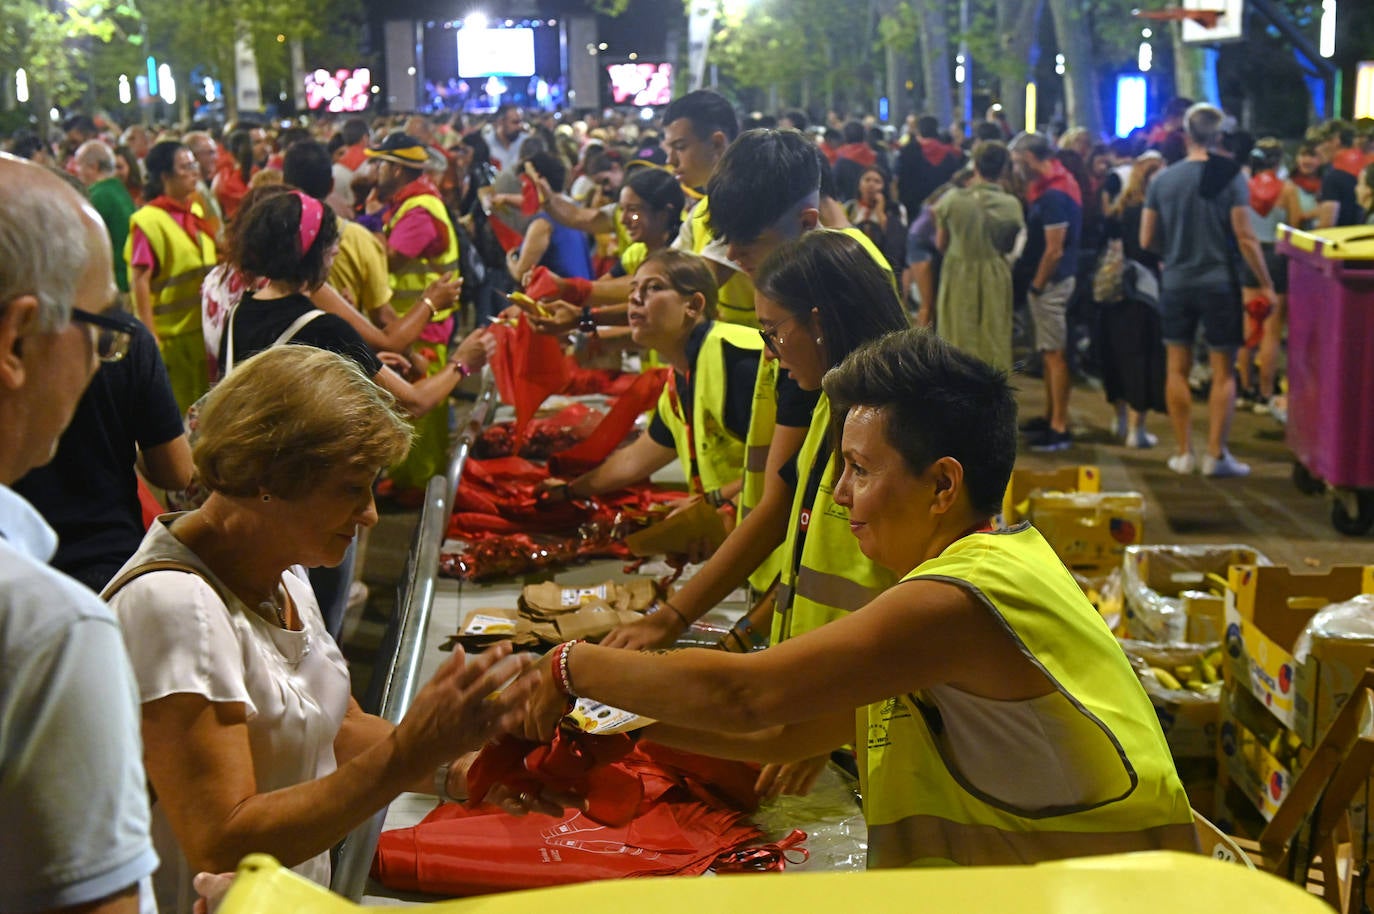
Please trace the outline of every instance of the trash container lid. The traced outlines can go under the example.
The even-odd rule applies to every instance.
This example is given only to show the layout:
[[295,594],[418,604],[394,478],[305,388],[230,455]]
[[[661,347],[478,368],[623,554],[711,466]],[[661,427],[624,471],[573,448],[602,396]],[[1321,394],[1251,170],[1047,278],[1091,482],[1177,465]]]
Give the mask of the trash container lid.
[[1374,260],[1374,225],[1343,226],[1312,230],[1304,230],[1285,224],[1279,224],[1277,231],[1279,239],[1298,249],[1332,260]]

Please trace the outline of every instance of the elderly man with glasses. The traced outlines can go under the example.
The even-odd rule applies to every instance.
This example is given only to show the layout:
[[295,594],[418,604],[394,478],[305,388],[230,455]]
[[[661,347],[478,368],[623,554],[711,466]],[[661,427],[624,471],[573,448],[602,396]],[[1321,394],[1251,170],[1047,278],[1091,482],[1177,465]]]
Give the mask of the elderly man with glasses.
[[139,885],[158,865],[149,837],[149,813],[134,682],[115,617],[87,588],[46,566],[57,545],[57,535],[33,507],[9,487],[21,476],[48,461],[101,360],[127,350],[132,325],[109,313],[116,299],[108,237],[98,214],[69,187],[42,168],[0,154],[0,670],[0,820],[7,824],[0,845],[0,911],[76,910],[122,914],[139,910]]

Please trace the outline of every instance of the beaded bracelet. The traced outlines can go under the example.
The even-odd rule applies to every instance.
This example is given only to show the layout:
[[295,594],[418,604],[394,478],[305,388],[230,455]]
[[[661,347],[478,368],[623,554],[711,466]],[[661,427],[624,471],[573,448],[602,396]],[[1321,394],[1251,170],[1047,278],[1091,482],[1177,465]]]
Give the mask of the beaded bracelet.
[[577,697],[573,687],[569,669],[569,659],[572,648],[578,641],[563,642],[555,650],[557,655],[552,658],[551,665],[554,683],[559,692],[571,699]]

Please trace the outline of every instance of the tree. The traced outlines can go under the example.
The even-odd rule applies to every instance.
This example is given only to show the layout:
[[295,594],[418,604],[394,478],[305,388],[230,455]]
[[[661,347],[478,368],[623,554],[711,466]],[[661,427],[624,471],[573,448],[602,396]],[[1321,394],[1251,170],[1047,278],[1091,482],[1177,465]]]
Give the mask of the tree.
[[44,0],[0,0],[0,60],[14,61],[26,68],[30,83],[31,96],[37,110],[45,110],[51,105],[65,105],[79,98],[87,88],[88,45],[94,42],[107,43],[118,35],[135,42],[138,36],[123,31],[122,26],[136,19],[132,9],[122,4],[113,5],[101,0],[83,3],[77,0],[69,4],[59,0],[51,6]]

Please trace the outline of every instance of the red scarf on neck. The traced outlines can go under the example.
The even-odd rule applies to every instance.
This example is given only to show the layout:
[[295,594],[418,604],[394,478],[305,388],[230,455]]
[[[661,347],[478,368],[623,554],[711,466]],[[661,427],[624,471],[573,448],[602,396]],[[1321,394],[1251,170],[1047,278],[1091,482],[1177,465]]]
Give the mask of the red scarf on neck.
[[1353,148],[1343,148],[1332,158],[1331,167],[1357,177],[1365,161],[1365,157],[1360,150]]
[[1062,191],[1081,207],[1082,203],[1081,190],[1077,182],[1061,162],[1056,159],[1050,159],[1048,171],[1034,180],[1027,189],[1027,202],[1033,203],[1050,190]]
[[1307,175],[1294,173],[1290,176],[1290,180],[1298,187],[1306,192],[1314,195],[1320,192],[1321,182],[1321,178],[1319,174]]
[[932,167],[938,167],[946,158],[957,154],[956,150],[936,138],[923,137],[918,140],[923,156]]
[[147,205],[154,206],[174,215],[186,216],[184,224],[193,242],[199,245],[199,238],[197,233],[202,233],[213,239],[215,234],[206,220],[191,208],[191,203],[182,203],[164,194],[149,201]]

